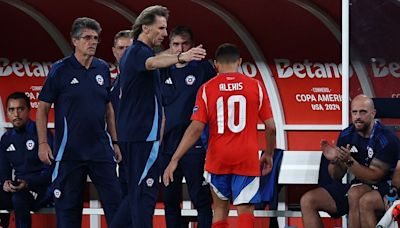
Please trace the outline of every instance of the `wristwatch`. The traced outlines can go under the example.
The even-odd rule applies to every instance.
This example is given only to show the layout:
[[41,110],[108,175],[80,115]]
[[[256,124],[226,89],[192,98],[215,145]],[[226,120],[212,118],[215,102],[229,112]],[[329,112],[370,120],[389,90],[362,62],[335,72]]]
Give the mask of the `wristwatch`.
[[180,57],[182,53],[181,51],[177,56],[178,63],[183,64],[187,63],[186,62],[186,61],[180,59]]

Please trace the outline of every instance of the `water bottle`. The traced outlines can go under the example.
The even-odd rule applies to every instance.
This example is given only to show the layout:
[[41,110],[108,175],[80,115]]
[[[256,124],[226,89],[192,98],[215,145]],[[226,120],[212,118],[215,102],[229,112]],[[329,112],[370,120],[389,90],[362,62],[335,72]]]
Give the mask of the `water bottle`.
[[397,190],[395,187],[391,187],[389,191],[385,197],[387,199],[389,208],[391,206],[392,206],[394,201],[397,200],[398,197]]

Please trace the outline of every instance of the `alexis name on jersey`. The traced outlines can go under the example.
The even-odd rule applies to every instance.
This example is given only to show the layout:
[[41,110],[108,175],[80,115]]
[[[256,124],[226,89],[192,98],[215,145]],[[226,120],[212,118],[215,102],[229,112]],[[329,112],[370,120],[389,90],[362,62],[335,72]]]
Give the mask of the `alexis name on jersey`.
[[242,82],[238,82],[236,83],[223,83],[219,84],[219,90],[222,91],[239,91],[243,89],[243,84]]

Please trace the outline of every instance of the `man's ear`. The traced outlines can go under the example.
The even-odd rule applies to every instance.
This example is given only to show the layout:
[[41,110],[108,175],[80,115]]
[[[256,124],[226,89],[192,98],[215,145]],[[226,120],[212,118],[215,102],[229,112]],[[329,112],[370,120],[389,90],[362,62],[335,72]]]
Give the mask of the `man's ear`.
[[148,34],[149,30],[150,29],[148,25],[142,25],[142,32],[143,30],[144,34]]
[[72,37],[71,39],[71,43],[74,44],[72,45],[76,47],[76,43],[78,42],[78,39],[74,37]]
[[373,109],[372,114],[375,119],[376,112],[376,109]]

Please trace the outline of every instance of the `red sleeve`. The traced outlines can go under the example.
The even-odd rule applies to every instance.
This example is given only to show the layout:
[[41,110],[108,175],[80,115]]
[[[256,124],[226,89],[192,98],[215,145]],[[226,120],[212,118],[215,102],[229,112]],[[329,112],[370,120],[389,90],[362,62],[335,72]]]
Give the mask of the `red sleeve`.
[[205,85],[202,85],[198,91],[197,94],[195,105],[193,109],[193,113],[191,119],[191,120],[195,120],[205,123],[209,122],[208,121],[208,117],[207,112],[208,114],[207,105],[207,97],[205,87]]
[[260,99],[260,103],[261,105],[259,109],[259,118],[264,122],[269,119],[273,117],[269,100],[269,98],[264,87],[258,81],[258,86]]

